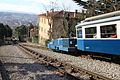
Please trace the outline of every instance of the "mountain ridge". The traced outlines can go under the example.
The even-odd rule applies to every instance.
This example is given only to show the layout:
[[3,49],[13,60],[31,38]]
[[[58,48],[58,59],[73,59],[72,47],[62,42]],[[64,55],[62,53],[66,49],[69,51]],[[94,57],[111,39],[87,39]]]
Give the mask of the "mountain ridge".
[[4,25],[8,25],[12,28],[14,28],[21,25],[29,25],[29,23],[32,23],[33,25],[37,25],[38,21],[38,16],[35,14],[19,13],[17,12],[4,12],[0,11],[0,23],[3,23]]

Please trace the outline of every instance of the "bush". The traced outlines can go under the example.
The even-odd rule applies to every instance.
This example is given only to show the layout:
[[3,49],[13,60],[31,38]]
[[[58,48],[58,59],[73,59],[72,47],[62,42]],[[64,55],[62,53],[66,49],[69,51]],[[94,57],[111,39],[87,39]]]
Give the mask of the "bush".
[[32,42],[32,39],[30,38],[28,38],[28,42]]
[[47,45],[51,40],[50,41],[49,39],[45,41],[45,44],[47,48]]

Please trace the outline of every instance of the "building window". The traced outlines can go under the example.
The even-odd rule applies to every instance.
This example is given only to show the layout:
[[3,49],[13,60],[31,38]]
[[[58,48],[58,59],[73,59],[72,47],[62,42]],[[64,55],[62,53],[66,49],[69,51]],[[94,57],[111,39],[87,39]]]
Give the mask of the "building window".
[[44,29],[44,33],[46,33],[46,29]]
[[44,17],[44,24],[46,24],[46,19]]
[[41,23],[43,23],[43,18],[41,18]]
[[85,38],[96,38],[97,36],[97,31],[96,27],[91,27],[89,28],[85,28]]
[[43,39],[41,36],[41,43]]
[[101,36],[101,38],[117,38],[116,29],[116,24],[112,24],[114,25],[108,25],[100,26]]

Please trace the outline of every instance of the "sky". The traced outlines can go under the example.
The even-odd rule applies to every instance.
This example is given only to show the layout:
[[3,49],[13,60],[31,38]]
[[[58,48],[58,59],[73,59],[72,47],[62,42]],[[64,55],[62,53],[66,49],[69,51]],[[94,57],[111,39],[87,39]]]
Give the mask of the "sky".
[[76,5],[78,4],[71,0],[0,0],[0,11],[2,11],[7,12],[5,11],[10,12],[18,12],[25,13],[36,14],[40,14],[50,10],[51,8],[55,8],[55,10],[62,10],[64,9],[70,11],[75,11],[75,9],[81,10],[80,9],[82,8],[78,5]]

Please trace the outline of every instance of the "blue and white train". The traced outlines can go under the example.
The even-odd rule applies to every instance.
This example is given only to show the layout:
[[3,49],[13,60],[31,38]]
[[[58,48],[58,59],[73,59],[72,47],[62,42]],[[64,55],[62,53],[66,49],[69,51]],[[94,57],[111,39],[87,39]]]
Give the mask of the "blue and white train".
[[51,41],[48,45],[48,49],[49,48],[53,50],[58,51],[73,52],[76,51],[76,47],[74,46],[77,44],[76,40],[77,42],[76,38],[59,38],[59,39]]
[[114,12],[113,12],[101,15],[88,18],[87,18],[83,21],[77,25],[76,26],[76,38],[72,39],[66,38],[59,39],[51,41],[48,45],[48,48],[55,50],[62,51],[60,50],[70,52],[72,51],[73,53],[75,50],[86,51],[93,52],[104,53],[109,54],[120,55],[120,11],[116,11]]

